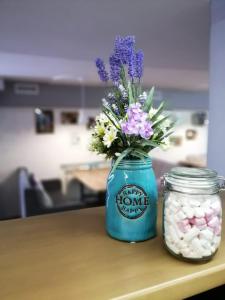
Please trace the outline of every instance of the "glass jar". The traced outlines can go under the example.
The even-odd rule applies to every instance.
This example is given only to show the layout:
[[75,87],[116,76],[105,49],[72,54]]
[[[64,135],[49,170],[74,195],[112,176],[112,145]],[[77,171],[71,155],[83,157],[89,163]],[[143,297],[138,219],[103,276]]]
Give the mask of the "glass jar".
[[156,236],[157,201],[157,186],[151,160],[149,157],[143,160],[132,160],[124,159],[119,163],[114,172],[110,172],[108,177],[107,184],[106,211],[106,230],[110,236],[116,239],[131,242],[135,242],[147,240]]
[[[182,259],[193,261],[208,261],[214,256],[220,244],[221,238],[222,211],[221,200],[219,194],[220,189],[224,187],[224,178],[218,176],[216,172],[205,168],[195,168],[175,167],[168,173],[164,175],[164,194],[163,217],[163,233],[165,246],[170,253]],[[223,180],[223,187],[219,184]]]

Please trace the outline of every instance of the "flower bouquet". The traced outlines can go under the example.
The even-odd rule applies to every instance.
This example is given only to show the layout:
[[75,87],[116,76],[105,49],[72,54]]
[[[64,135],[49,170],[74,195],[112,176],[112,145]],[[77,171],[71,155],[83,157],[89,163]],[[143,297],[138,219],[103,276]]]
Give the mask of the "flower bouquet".
[[102,59],[96,59],[96,64],[100,79],[104,82],[108,82],[111,78],[113,85],[112,89],[102,101],[102,113],[96,117],[96,125],[94,128],[90,149],[99,154],[105,154],[107,158],[112,158],[115,160],[113,172],[122,159],[126,158],[131,159],[141,159],[148,157],[148,153],[156,147],[164,147],[168,145],[168,136],[172,133],[173,123],[168,115],[163,114],[164,106],[164,102],[161,103],[157,109],[153,107],[154,87],[148,92],[142,91],[141,83],[141,79],[143,75],[143,61],[144,55],[142,50],[135,51],[135,38],[132,36],[123,37],[117,36],[115,42],[113,54],[109,58],[110,73],[106,71],[105,65]]
[[144,56],[142,50],[135,51],[135,40],[133,36],[122,37],[118,36],[115,41],[113,54],[109,58],[109,66],[110,70],[108,73],[102,59],[98,58],[96,61],[99,77],[104,82],[108,82],[111,78],[113,85],[111,90],[102,101],[102,113],[96,117],[96,123],[92,135],[90,149],[99,154],[105,154],[107,158],[113,159],[113,165],[107,181],[106,214],[106,226],[108,234],[116,239],[133,242],[146,240],[156,235],[157,197],[157,188],[154,173],[149,156],[149,152],[156,147],[160,146],[163,147],[167,145],[168,137],[172,132],[173,124],[168,115],[163,113],[164,107],[164,101],[157,108],[153,108],[154,86],[148,93],[142,90],[141,83],[141,79],[143,75],[143,60]]

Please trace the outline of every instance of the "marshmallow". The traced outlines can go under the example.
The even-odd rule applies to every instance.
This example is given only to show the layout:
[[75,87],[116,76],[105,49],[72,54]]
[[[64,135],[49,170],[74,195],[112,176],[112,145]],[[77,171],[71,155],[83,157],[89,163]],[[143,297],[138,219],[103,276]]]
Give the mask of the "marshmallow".
[[193,200],[195,199],[191,200],[190,201],[190,205],[193,207],[200,207],[201,203],[197,200]]
[[185,220],[178,222],[177,225],[179,229],[182,233],[186,233],[190,228],[191,230],[191,228],[190,224],[185,222]]
[[218,247],[221,241],[221,236],[215,236],[213,239],[213,245],[216,247]]
[[186,219],[187,218],[186,214],[183,213],[181,209],[177,214],[177,217],[181,220],[182,219]]
[[196,225],[196,226],[200,231],[206,229],[207,228],[207,224],[203,225]]
[[210,256],[212,254],[213,254],[210,249],[204,249],[203,253],[202,251],[202,255],[203,257],[207,257]]
[[214,217],[208,222],[208,226],[212,228],[214,228],[220,225],[220,223],[219,218],[215,216],[216,217]]
[[204,196],[204,201],[201,206],[204,208],[206,208],[210,207],[211,201],[208,197],[207,195],[206,198]]
[[167,246],[173,253],[182,255],[184,257],[188,258],[199,259],[213,255],[219,246],[221,238],[221,218],[222,212],[220,198],[216,195],[187,195],[179,193],[171,192],[166,195],[169,198],[166,198],[164,208],[164,239]]
[[204,239],[210,241],[211,241],[213,237],[213,233],[207,226],[207,228],[201,231],[200,234],[200,239]]
[[207,209],[205,211],[205,217],[208,223],[212,218],[213,218],[215,214],[213,209],[209,207],[207,207]]
[[184,213],[187,217],[188,218],[192,218],[194,215],[194,210],[190,207],[186,206],[185,205],[182,209]]
[[180,251],[177,247],[176,245],[171,243],[171,244],[168,245],[169,249],[176,254],[179,254],[180,252]]
[[186,254],[186,258],[197,259],[203,258],[202,257],[202,255],[200,253],[192,251],[190,251],[190,252],[187,256]]
[[221,233],[221,225],[218,225],[218,226],[214,228],[214,232],[216,236],[219,236]]
[[201,244],[200,240],[196,237],[194,238],[193,238],[191,242],[192,250],[197,253],[201,253],[200,254],[204,251],[204,249]]
[[188,242],[190,241],[200,233],[200,231],[197,227],[193,227],[184,235],[184,239],[187,243]]
[[195,220],[194,224],[198,226],[199,225],[205,225],[206,223],[206,222],[205,218],[195,218]]
[[180,230],[178,226],[174,224],[173,228],[174,228],[175,231],[177,236],[178,236],[179,239],[179,243],[182,238],[183,240],[184,234],[181,230]]
[[220,202],[216,201],[211,204],[211,207],[217,215],[218,214],[221,212],[221,207]]
[[190,249],[189,247],[185,247],[185,248],[180,249],[181,254],[185,257],[189,257],[187,256],[189,255],[191,250]]
[[197,218],[201,218],[205,216],[204,209],[200,207],[196,207],[194,210],[194,214]]
[[207,240],[203,238],[204,239],[200,238],[199,240],[201,244],[202,247],[206,250],[211,248],[211,243]]

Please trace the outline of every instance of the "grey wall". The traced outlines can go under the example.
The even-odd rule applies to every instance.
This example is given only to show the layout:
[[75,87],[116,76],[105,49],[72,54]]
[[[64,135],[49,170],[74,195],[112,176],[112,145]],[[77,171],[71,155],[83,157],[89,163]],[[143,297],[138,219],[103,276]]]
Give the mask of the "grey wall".
[[217,170],[220,174],[225,176],[225,55],[225,0],[213,0],[211,3],[211,28],[210,51],[210,75],[209,118],[209,129],[208,152],[208,163],[209,167]]
[[[38,96],[22,95],[15,95],[14,90],[14,81],[6,81],[5,87],[5,91],[0,91],[0,106],[13,107],[17,106],[20,107],[34,107],[38,106],[63,107],[82,107],[82,90],[80,86],[59,85],[55,85],[44,83],[39,84],[40,88],[40,92]],[[100,87],[89,87],[84,89],[85,102],[88,107],[94,108],[99,106],[101,102],[102,92],[103,89]]]
[[[12,81],[6,81],[6,86],[5,91],[0,91],[0,107],[35,107],[39,106],[44,107],[82,107],[82,104],[89,108],[98,108],[101,104],[101,100],[107,92],[109,88],[97,87],[85,87],[82,93],[82,88],[79,86],[71,86],[55,85],[44,83],[40,83],[40,94],[37,96],[19,95],[15,95],[13,90],[14,82]],[[208,110],[208,92],[193,92],[187,91],[165,90],[158,90],[162,98],[166,100],[168,109],[203,110]]]
[[204,110],[202,111],[208,110],[208,103],[209,101],[208,96],[208,92],[203,92],[205,91],[199,92],[182,91],[168,90],[164,90],[162,91],[163,99],[167,100],[167,105],[168,109],[177,110]]

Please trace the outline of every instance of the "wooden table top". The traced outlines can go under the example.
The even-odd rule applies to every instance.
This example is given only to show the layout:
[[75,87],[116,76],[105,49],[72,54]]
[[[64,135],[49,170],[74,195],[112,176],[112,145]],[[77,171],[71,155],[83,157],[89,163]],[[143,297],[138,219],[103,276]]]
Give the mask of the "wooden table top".
[[94,191],[98,192],[105,191],[106,189],[106,185],[107,179],[110,169],[111,168],[93,168],[95,169],[85,170],[76,170],[72,172],[71,173],[70,175],[75,178],[87,187]]
[[161,216],[159,220],[158,238],[141,243],[131,244],[114,240],[107,236],[104,229],[104,208],[93,208],[28,218],[23,220],[1,221],[0,226],[0,299],[7,300],[59,300],[122,299],[181,299],[225,283],[225,240],[223,235],[221,247],[212,261],[205,264],[193,264],[180,261],[171,256],[163,247],[161,231]]

